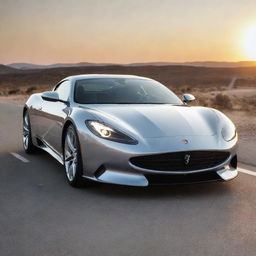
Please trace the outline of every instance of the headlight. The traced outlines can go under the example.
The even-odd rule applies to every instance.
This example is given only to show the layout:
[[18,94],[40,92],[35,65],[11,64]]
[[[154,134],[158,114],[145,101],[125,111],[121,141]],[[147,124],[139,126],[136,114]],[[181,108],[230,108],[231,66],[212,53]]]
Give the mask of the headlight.
[[221,132],[224,139],[224,140],[229,141],[233,140],[236,137],[237,133],[236,129],[233,123],[229,120],[228,120],[222,129],[222,131]]
[[138,142],[134,139],[119,131],[98,121],[89,120],[91,121],[86,121],[86,124],[90,131],[96,135],[96,136],[109,140],[121,143],[130,144],[137,144]]

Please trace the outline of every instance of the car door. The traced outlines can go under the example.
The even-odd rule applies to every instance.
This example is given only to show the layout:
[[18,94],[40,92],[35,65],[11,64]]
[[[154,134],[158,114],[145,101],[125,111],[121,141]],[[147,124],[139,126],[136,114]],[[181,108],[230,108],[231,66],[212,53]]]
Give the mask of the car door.
[[69,102],[71,87],[69,80],[65,80],[60,83],[56,86],[54,90],[58,93],[60,101],[53,102],[51,101],[44,101],[42,107],[44,115],[44,120],[42,130],[43,130],[42,134],[42,138],[45,144],[53,150],[60,155],[62,154],[62,144],[61,146],[62,131],[65,120],[70,110],[69,106]]

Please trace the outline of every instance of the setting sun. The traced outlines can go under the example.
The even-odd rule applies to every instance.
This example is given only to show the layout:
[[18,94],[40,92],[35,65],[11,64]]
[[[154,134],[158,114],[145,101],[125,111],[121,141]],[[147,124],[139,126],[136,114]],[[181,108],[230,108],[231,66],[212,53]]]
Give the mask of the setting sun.
[[255,25],[251,26],[246,32],[244,44],[246,53],[248,58],[251,60],[256,60],[256,23]]

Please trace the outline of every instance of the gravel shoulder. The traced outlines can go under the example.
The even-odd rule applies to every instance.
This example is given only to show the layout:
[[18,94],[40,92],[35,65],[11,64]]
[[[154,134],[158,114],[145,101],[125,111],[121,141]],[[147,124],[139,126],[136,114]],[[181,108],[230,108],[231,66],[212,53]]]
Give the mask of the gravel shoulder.
[[226,113],[229,118],[234,122],[237,128],[239,137],[239,149],[238,158],[240,162],[256,166],[256,117],[254,113],[238,111],[231,111],[233,112],[228,112]]

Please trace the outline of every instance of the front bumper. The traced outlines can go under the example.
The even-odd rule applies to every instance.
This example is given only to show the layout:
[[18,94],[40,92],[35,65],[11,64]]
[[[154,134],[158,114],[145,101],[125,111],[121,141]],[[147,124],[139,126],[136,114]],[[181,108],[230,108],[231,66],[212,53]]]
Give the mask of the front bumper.
[[214,170],[205,172],[200,172],[200,171],[193,173],[171,174],[140,174],[119,172],[107,170],[94,180],[101,182],[108,183],[123,185],[136,186],[162,185],[179,184],[187,184],[207,182],[218,181],[226,181],[230,180],[234,178],[238,175],[238,171],[236,169],[224,168],[217,171]]
[[[236,177],[238,173],[232,161],[236,156],[237,146],[237,138],[230,142],[225,141],[216,135],[212,136],[187,136],[188,144],[182,143],[184,137],[153,138],[147,139],[142,139],[138,145],[128,145],[105,140],[82,132],[79,136],[81,147],[84,171],[84,177],[95,181],[122,185],[137,186],[145,186],[157,184],[173,184],[196,183],[212,181],[227,181]],[[137,156],[157,154],[171,152],[195,151],[198,150],[224,151],[230,153],[230,157],[225,161],[219,165],[213,168],[189,171],[159,171],[140,168],[131,164],[130,159]]]

